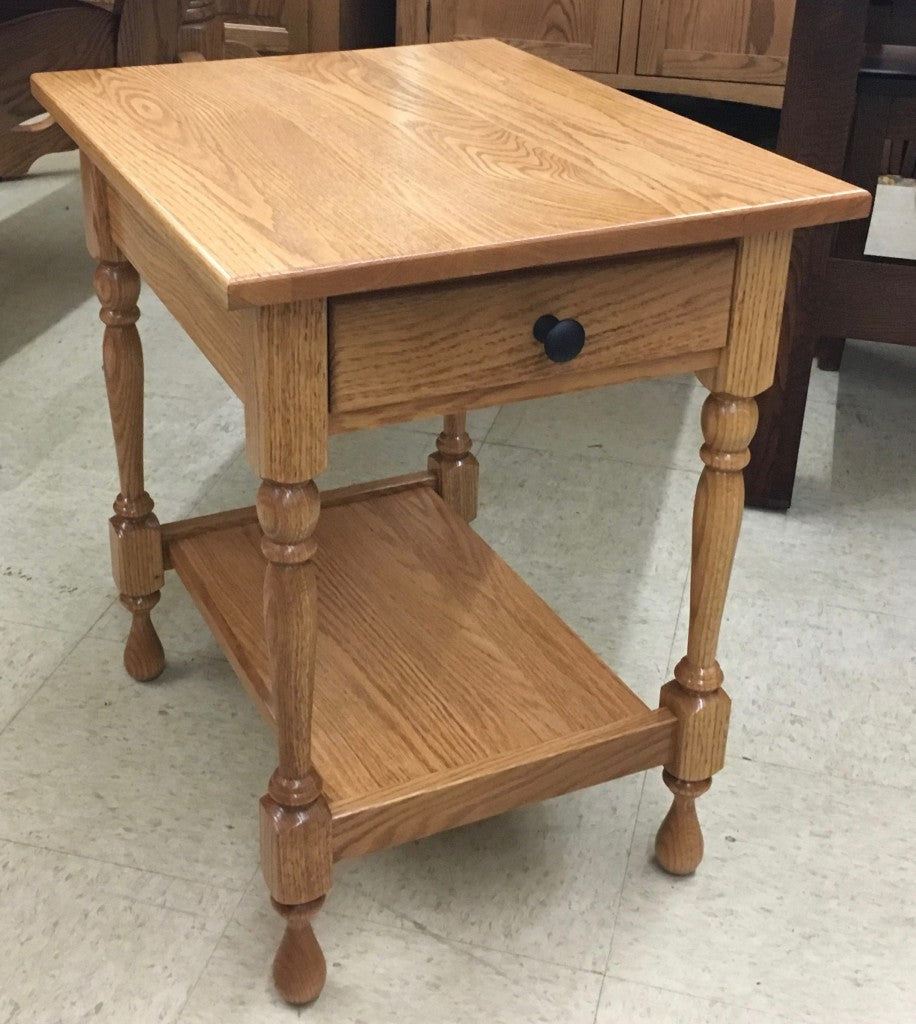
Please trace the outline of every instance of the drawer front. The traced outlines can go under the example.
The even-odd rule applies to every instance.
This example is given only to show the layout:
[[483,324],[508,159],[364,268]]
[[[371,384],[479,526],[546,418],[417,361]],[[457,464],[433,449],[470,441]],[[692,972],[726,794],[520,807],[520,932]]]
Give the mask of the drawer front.
[[[331,429],[348,430],[450,411],[596,387],[622,380],[715,366],[718,351],[726,345],[736,252],[732,242],[708,247],[470,279],[448,283],[337,298],[329,303]],[[536,319],[546,314],[579,320],[587,336],[581,353],[568,363],[553,363],[531,333]]]

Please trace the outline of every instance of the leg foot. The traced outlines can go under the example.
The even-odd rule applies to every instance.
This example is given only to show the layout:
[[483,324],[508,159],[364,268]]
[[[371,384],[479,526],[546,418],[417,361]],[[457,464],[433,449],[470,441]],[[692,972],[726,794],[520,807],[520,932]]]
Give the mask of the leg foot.
[[140,597],[121,596],[121,603],[133,616],[124,654],[124,665],[131,677],[140,682],[147,682],[155,679],[164,671],[165,661],[163,648],[150,616],[151,609],[159,602],[160,594],[156,593]]
[[671,875],[691,875],[701,862],[704,850],[703,839],[695,807],[695,799],[710,789],[711,779],[695,782],[682,781],[664,770],[662,779],[674,795],[674,800],[657,834],[655,845],[656,858],[660,866]]
[[818,368],[823,371],[836,371],[840,369],[845,346],[845,338],[831,338],[819,338],[816,349]]
[[324,986],[326,978],[326,964],[324,956],[312,929],[310,920],[324,903],[324,896],[309,903],[297,906],[289,906],[281,904],[272,899],[272,905],[286,920],[286,928],[273,964],[273,978],[278,991],[287,1002],[296,1005],[306,1004],[317,998]]

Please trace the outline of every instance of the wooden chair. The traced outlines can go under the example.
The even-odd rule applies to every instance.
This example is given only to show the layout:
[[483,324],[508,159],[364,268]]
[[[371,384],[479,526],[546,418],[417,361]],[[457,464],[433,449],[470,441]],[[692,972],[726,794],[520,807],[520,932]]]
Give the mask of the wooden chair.
[[[778,147],[781,154],[874,191],[880,170],[911,167],[916,139],[916,6],[905,0],[869,4],[868,0],[798,0]],[[916,263],[863,255],[869,222],[865,220],[835,228],[815,228],[796,233],[774,386],[758,398],[760,418],[746,475],[746,500],[749,505],[776,510],[790,507],[813,355],[822,337],[830,340],[821,346],[822,365],[838,367],[844,337],[916,345]]]
[[[838,337],[821,336],[816,347],[820,369],[839,370],[846,336],[916,345],[916,286],[912,261],[864,256],[870,221],[862,220],[842,224],[836,232],[824,284],[823,325],[825,336],[835,326]],[[911,46],[880,44],[869,46],[859,75],[856,107],[843,177],[871,191],[882,174],[896,174],[906,177],[916,176],[916,34]],[[907,294],[914,301],[906,306]]]
[[215,7],[223,23],[221,34],[223,57],[236,57],[285,52],[297,53],[309,51],[309,0],[216,0]]
[[314,52],[391,45],[395,42],[395,0],[189,0],[184,37],[185,48],[199,52],[208,58],[237,57],[286,52]]
[[[309,0],[9,0],[0,7],[0,179],[21,177],[41,155],[75,148],[64,132],[49,116],[30,121],[42,112],[29,91],[29,75],[44,70],[68,70],[172,62],[178,59],[215,59],[252,56],[262,53],[303,52],[309,49]],[[314,43],[333,50],[341,39],[337,21],[312,17]],[[340,18],[350,8],[336,6]],[[348,41],[355,45],[363,40],[354,37]]]
[[12,0],[0,7],[0,179],[22,176],[39,156],[74,148],[73,143],[49,115],[33,121],[43,111],[31,95],[28,78],[35,72],[170,62],[177,59],[181,21],[186,0]]

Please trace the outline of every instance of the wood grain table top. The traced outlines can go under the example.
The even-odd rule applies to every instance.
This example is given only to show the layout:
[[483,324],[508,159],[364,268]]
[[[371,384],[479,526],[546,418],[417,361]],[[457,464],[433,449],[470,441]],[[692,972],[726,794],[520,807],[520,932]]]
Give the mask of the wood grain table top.
[[183,258],[190,261],[229,308],[349,293],[723,239],[865,216],[869,194],[490,39],[432,45],[221,62],[39,74],[33,78],[34,93],[128,202],[142,208]]

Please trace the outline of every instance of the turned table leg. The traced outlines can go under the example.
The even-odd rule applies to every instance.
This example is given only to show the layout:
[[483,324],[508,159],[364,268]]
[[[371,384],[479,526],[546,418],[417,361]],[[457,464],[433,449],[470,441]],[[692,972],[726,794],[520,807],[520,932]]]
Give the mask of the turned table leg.
[[136,323],[139,316],[137,304],[141,284],[136,270],[126,261],[100,261],[93,281],[101,306],[100,318],[105,325],[103,345],[103,364],[119,472],[120,491],[114,503],[114,516],[109,520],[113,572],[122,605],[133,615],[124,655],[124,664],[131,676],[140,681],[154,680],[163,670],[165,662],[161,643],[150,618],[151,609],[158,603],[163,582],[163,565],[159,523],[153,512],[153,502],[143,487],[143,354]]
[[743,471],[749,460],[748,445],[758,421],[755,400],[719,393],[708,396],[702,410],[703,447],[700,454],[705,465],[697,488],[693,517],[689,631],[687,653],[674,670],[675,679],[661,688],[660,705],[669,709],[678,721],[676,747],[671,761],[665,765],[664,781],[674,795],[673,803],[656,836],[656,856],[661,867],[675,875],[689,874],[695,870],[703,856],[703,840],[695,809],[695,799],[709,789],[711,778],[723,765],[731,701],[722,686],[723,675],[715,656],[728,584],[741,521],[744,494]]
[[446,503],[464,520],[471,522],[477,514],[479,464],[477,458],[471,453],[472,441],[466,430],[466,413],[457,413],[444,416],[443,428],[436,440],[437,451],[429,456],[427,469],[437,475],[437,490]]
[[265,479],[257,495],[257,513],[263,533],[262,548],[267,564],[264,586],[264,615],[278,734],[278,766],[260,803],[261,863],[275,909],[286,919],[286,929],[274,962],[273,975],[278,991],[292,1004],[310,1003],[322,990],[326,975],[325,960],[310,923],[331,885],[330,811],[322,793],[322,781],[311,763],[310,730],[317,633],[317,593],[313,534],[320,511],[320,497],[313,482],[285,486]]

